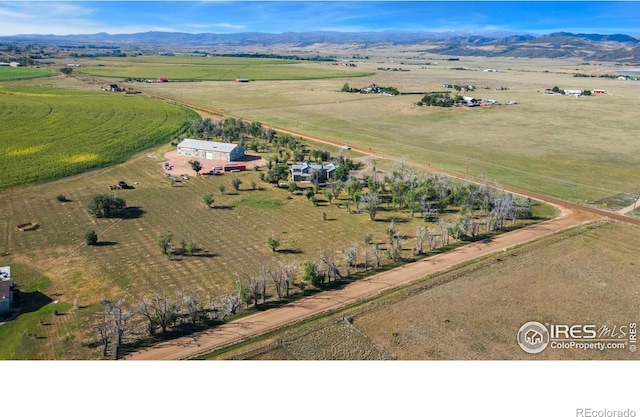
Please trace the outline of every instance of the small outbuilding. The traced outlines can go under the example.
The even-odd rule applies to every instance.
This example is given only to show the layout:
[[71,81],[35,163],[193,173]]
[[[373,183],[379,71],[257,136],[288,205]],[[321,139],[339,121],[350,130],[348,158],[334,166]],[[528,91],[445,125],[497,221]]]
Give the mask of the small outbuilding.
[[238,161],[244,157],[245,153],[244,147],[231,143],[216,142],[194,139],[183,139],[177,146],[178,155],[196,158],[211,160]]

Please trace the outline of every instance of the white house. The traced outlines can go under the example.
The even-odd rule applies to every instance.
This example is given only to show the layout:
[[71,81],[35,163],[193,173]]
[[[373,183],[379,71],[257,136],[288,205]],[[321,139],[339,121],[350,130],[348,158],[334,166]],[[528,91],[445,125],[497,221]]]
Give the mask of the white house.
[[243,158],[245,151],[243,147],[235,144],[193,139],[183,139],[177,146],[178,155],[211,160],[237,161]]
[[4,267],[0,267],[0,314],[6,313],[10,311],[11,306],[13,302],[13,284],[11,280],[10,267],[6,266]]

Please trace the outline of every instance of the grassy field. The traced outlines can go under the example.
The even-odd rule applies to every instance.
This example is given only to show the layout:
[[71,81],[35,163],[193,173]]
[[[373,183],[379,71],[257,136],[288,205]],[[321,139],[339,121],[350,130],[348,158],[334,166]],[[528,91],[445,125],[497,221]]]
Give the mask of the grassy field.
[[[621,194],[636,195],[640,193],[640,145],[631,134],[640,128],[640,120],[633,116],[640,87],[640,82],[609,79],[572,77],[577,72],[598,75],[607,69],[602,66],[582,66],[567,61],[463,58],[454,65],[465,70],[456,70],[451,64],[433,61],[401,65],[384,61],[358,62],[358,69],[375,71],[379,66],[403,66],[407,71],[379,71],[371,77],[299,81],[258,82],[246,84],[204,82],[195,87],[184,83],[144,86],[150,91],[215,109],[222,109],[230,114],[383,152],[494,180],[501,183],[580,202],[605,201],[608,197]],[[513,100],[519,104],[476,108],[431,108],[415,106],[421,94],[394,96],[348,94],[339,92],[345,81],[352,87],[363,87],[372,83],[396,87],[402,92],[444,91],[443,84],[476,85],[478,90],[461,94],[495,99],[503,103]],[[605,89],[608,94],[581,98],[544,94],[545,89],[556,86],[565,89]],[[483,68],[497,68],[500,72],[484,72]]]
[[[264,359],[269,360],[341,360],[386,359],[415,360],[549,360],[578,359],[582,360],[637,359],[637,354],[626,349],[598,351],[550,349],[534,355],[523,352],[516,342],[516,334],[521,325],[531,320],[554,324],[594,324],[598,327],[626,326],[636,321],[640,312],[637,302],[640,286],[634,261],[636,250],[634,243],[640,236],[640,229],[614,222],[603,222],[573,229],[431,278],[360,306],[281,332],[272,333],[256,343],[245,345],[235,351],[226,351],[220,358]],[[350,321],[341,319],[344,314]]]
[[76,69],[77,72],[94,76],[150,79],[154,80],[160,77],[166,77],[172,80],[232,81],[238,78],[247,78],[253,80],[302,80],[332,78],[348,76],[353,77],[359,77],[372,74],[371,72],[360,71],[344,67],[330,66],[328,62],[314,63],[284,59],[220,57],[211,57],[157,56],[149,57],[106,58],[83,62],[83,67]]
[[26,67],[10,67],[0,66],[0,82],[20,80],[53,76],[57,74],[49,69],[45,69]]
[[0,141],[0,164],[3,168],[3,174],[0,178],[0,190],[46,181],[125,161],[141,150],[172,140],[188,125],[188,120],[200,118],[195,112],[172,104],[137,96],[33,87],[0,86],[0,123],[3,127],[3,137]]

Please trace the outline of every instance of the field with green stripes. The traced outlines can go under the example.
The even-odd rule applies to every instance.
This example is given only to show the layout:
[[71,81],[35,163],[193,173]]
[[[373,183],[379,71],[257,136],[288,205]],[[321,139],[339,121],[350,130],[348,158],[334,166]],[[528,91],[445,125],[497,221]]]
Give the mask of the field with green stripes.
[[35,78],[48,77],[56,75],[54,71],[47,69],[36,68],[26,67],[20,67],[0,66],[0,82],[18,80],[30,79]]
[[96,76],[125,78],[156,79],[161,76],[173,80],[230,81],[240,78],[245,78],[253,80],[302,80],[347,77],[358,77],[372,75],[371,71],[359,71],[353,68],[332,66],[327,62],[313,62],[284,59],[256,58],[172,56],[153,56],[149,57],[103,58],[89,62],[74,71],[81,73]]
[[0,86],[0,124],[3,128],[3,134],[0,140],[0,165],[4,171],[0,179],[0,190],[47,181],[80,173],[89,170],[125,161],[135,154],[152,146],[168,142],[176,137],[188,123],[189,119],[199,119],[197,114],[183,107],[139,96],[34,87]]

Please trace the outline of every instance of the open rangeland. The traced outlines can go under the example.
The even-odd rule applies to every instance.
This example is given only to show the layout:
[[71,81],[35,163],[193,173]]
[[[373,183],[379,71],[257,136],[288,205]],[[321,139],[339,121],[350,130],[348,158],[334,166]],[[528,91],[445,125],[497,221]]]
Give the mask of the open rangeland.
[[0,123],[3,127],[3,138],[0,142],[0,164],[4,173],[0,176],[0,190],[22,185],[48,181],[125,161],[140,151],[156,145],[169,142],[185,129],[191,119],[199,118],[194,111],[172,104],[138,96],[25,86],[12,85],[0,86]]
[[[100,356],[92,326],[103,316],[99,300],[125,297],[133,304],[141,298],[159,293],[170,295],[180,290],[198,291],[205,300],[234,290],[236,280],[256,272],[265,264],[308,260],[326,248],[338,249],[362,241],[370,233],[374,241],[384,242],[386,228],[398,214],[383,206],[377,221],[371,222],[366,214],[347,214],[347,196],[315,206],[307,199],[261,181],[258,170],[217,176],[192,176],[174,184],[163,169],[164,155],[174,149],[168,145],[152,149],[123,164],[42,185],[12,189],[2,193],[3,208],[0,214],[0,262],[11,266],[16,281],[30,302],[30,311],[0,326],[0,338],[9,342],[0,352],[2,358],[95,358]],[[519,61],[497,76],[513,76],[508,90],[485,90],[504,102],[514,98],[521,104],[473,109],[430,109],[413,105],[421,95],[391,97],[338,93],[346,80],[354,86],[374,82],[413,92],[441,90],[442,79],[459,84],[466,74],[475,74],[488,84],[488,75],[480,70],[461,71],[427,65],[402,72],[381,71],[372,77],[249,82],[147,83],[122,83],[122,87],[138,89],[272,125],[308,133],[394,157],[406,156],[410,163],[431,164],[479,177],[576,200],[602,200],[614,194],[625,207],[640,184],[633,174],[634,146],[627,134],[637,121],[614,113],[623,125],[610,124],[610,147],[598,141],[600,129],[593,121],[603,111],[595,104],[607,99],[611,110],[629,111],[613,98],[629,104],[632,93],[620,87],[612,96],[579,98],[542,95],[546,82],[566,88],[576,87],[569,67],[527,70]],[[85,209],[93,194],[109,191],[127,200],[127,215],[117,219],[94,219]],[[192,256],[175,255],[170,259],[161,253],[155,240],[163,232],[172,232],[175,245],[182,240],[195,241],[199,250]],[[83,76],[46,78],[46,85],[64,85],[78,90],[95,88],[110,80]],[[422,220],[405,212],[397,226],[399,233],[411,237]],[[273,253],[264,241],[271,230],[282,241],[279,251]],[[583,107],[584,119],[572,120],[578,112],[562,113],[569,102]],[[98,246],[87,246],[82,236],[91,228],[98,233]],[[20,232],[15,225],[30,221],[38,223],[36,231]],[[124,179],[132,188],[120,191],[107,188]],[[374,71],[379,62],[362,62],[358,68]],[[242,180],[239,191],[232,189],[232,177]],[[209,192],[215,201],[208,207],[202,199]],[[38,80],[27,80],[24,85],[34,86]],[[339,148],[323,145],[334,154]],[[566,124],[579,133],[569,134]],[[574,142],[585,134],[584,144]],[[303,63],[307,67],[327,64]],[[113,100],[130,100],[122,95]]]
[[[627,205],[640,191],[640,178],[637,167],[640,161],[640,149],[632,134],[640,128],[640,120],[632,116],[640,86],[640,82],[597,77],[614,68],[603,65],[582,65],[577,61],[534,59],[495,59],[465,58],[453,63],[432,58],[399,60],[377,59],[357,61],[357,69],[377,72],[370,77],[309,80],[260,81],[254,83],[202,82],[195,87],[188,83],[166,83],[141,86],[145,91],[242,117],[356,146],[442,167],[541,193],[575,201],[601,205],[622,197],[621,205]],[[497,100],[502,104],[472,108],[433,108],[415,105],[422,97],[420,92],[449,91],[454,94]],[[375,83],[382,86],[395,86],[400,92],[416,94],[392,96],[341,93],[344,82],[359,88]],[[578,97],[544,93],[555,86],[562,89],[605,90],[607,94]],[[457,92],[443,84],[476,86],[477,90]],[[402,67],[405,71],[378,71],[377,67]],[[576,72],[596,77],[573,77]],[[500,72],[484,72],[485,68],[495,68]],[[518,104],[505,105],[512,100]]]
[[525,359],[637,359],[637,353],[630,351],[628,342],[622,349],[591,350],[547,348],[539,354],[528,354],[521,350],[516,341],[516,335],[520,326],[529,321],[554,324],[595,324],[599,330],[606,325],[612,332],[610,338],[627,337],[630,323],[636,323],[640,311],[636,301],[640,291],[634,254],[636,250],[633,241],[640,237],[640,228],[617,222],[597,222],[576,227],[532,243],[492,255],[478,262],[461,266],[451,271],[431,277],[351,309],[344,309],[339,312],[288,330],[269,334],[260,341],[212,356],[218,358],[267,359],[271,360],[390,359],[412,360]]

